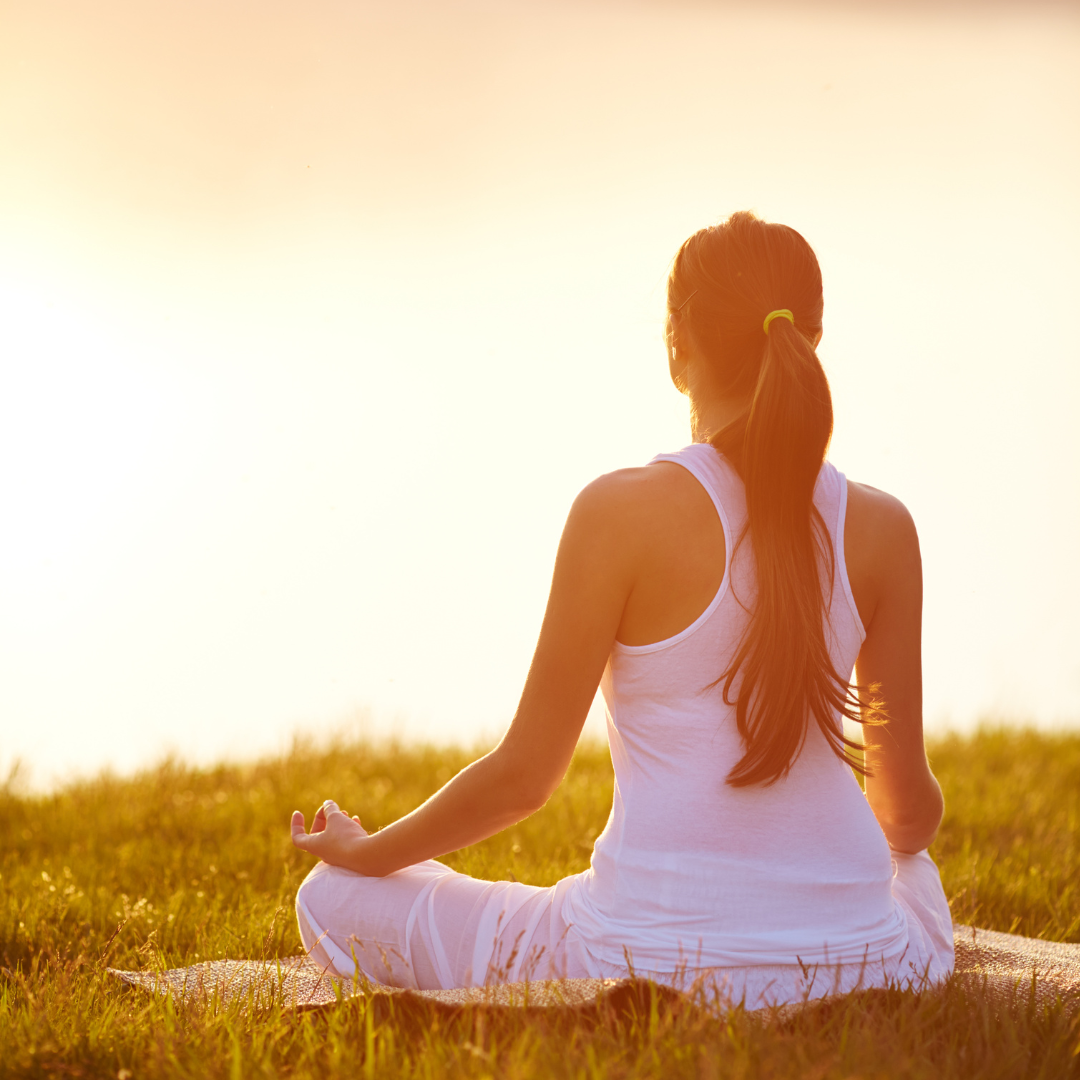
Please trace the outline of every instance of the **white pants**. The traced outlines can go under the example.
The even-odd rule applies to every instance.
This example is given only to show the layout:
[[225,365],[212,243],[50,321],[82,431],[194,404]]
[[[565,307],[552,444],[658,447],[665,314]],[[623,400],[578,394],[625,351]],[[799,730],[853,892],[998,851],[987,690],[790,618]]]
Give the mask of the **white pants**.
[[[322,967],[346,979],[359,973],[379,983],[416,989],[442,989],[548,978],[623,978],[630,968],[601,961],[589,952],[588,945],[562,917],[562,898],[577,879],[568,878],[547,889],[513,882],[489,882],[462,875],[437,862],[427,861],[378,879],[320,862],[300,886],[295,904],[303,946]],[[914,855],[894,854],[893,896],[908,918],[909,942],[904,952],[876,963],[809,969],[797,964],[636,973],[661,981],[689,986],[704,979],[728,1001],[745,1001],[747,1008],[794,1002],[871,986],[904,985],[918,989],[946,978],[953,968],[953,941],[949,912],[935,864],[925,852]]]

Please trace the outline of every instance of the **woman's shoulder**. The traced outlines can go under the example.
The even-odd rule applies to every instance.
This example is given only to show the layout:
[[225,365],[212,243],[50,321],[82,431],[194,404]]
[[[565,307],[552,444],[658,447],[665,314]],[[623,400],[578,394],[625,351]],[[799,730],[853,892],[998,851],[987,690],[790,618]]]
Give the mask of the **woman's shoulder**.
[[574,533],[587,533],[598,540],[606,538],[608,544],[619,549],[632,549],[636,555],[648,556],[678,545],[679,538],[711,526],[716,519],[716,513],[709,495],[693,474],[674,462],[656,461],[644,466],[624,468],[601,475],[586,486],[575,499],[568,523]]
[[582,490],[575,501],[575,506],[592,513],[615,517],[625,522],[651,520],[659,512],[668,512],[682,508],[690,509],[703,503],[712,506],[708,495],[693,474],[678,463],[668,460],[656,460],[646,465],[619,469],[599,476]]
[[900,499],[873,486],[848,480],[847,485],[847,507],[844,531],[844,554],[848,577],[865,625],[869,625],[869,617],[876,608],[878,600],[886,588],[921,588],[921,559],[918,536],[912,514]]
[[847,480],[847,499],[846,534],[854,532],[860,539],[903,543],[917,538],[914,519],[906,506],[898,497],[872,486]]

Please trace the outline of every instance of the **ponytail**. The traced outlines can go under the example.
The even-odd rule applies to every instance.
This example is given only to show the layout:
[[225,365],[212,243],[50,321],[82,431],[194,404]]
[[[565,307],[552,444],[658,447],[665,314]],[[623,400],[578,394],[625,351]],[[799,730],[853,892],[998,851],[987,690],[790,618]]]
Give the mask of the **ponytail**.
[[678,252],[669,283],[669,308],[679,299],[695,345],[712,362],[720,384],[730,395],[747,400],[745,412],[710,440],[738,471],[745,485],[749,536],[756,573],[757,591],[747,630],[729,666],[718,678],[726,705],[735,705],[737,726],[746,750],[726,780],[734,786],[772,783],[786,775],[802,748],[811,717],[836,755],[856,767],[846,750],[855,745],[843,735],[841,718],[859,719],[863,700],[833,666],[827,640],[825,595],[831,595],[836,562],[827,528],[812,500],[832,432],[833,416],[829,384],[814,348],[821,329],[822,297],[820,271],[811,248],[796,231],[740,212],[723,224],[697,233]]

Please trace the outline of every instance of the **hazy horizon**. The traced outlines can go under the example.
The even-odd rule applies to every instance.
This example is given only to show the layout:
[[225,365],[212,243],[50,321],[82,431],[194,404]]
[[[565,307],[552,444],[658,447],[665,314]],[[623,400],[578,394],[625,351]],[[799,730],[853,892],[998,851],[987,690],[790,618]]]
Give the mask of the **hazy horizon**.
[[665,272],[678,244],[695,229],[745,207],[798,228],[819,253],[825,284],[824,360],[837,412],[831,459],[853,479],[889,490],[909,504],[921,532],[926,582],[924,658],[927,730],[967,729],[987,715],[1048,726],[1080,724],[1080,427],[1080,347],[1073,326],[1080,283],[1080,13],[1066,5],[863,6],[496,2],[327,3],[306,11],[278,0],[154,5],[109,0],[89,11],[68,0],[0,0],[0,492],[0,770],[21,756],[38,778],[146,764],[170,749],[199,762],[274,751],[294,732],[338,727],[369,709],[373,732],[469,743],[506,727],[537,635],[558,534],[574,494],[595,476],[689,442],[685,401],[668,384],[661,334]]

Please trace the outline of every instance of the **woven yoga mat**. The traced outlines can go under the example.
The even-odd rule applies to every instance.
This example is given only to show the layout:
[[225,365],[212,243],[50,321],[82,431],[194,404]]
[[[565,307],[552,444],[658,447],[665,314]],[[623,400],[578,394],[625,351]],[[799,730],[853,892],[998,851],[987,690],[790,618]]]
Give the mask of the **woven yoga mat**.
[[136,972],[108,969],[110,973],[130,985],[163,995],[170,993],[183,1002],[228,1004],[235,1000],[258,1009],[279,1002],[286,1008],[328,1007],[353,996],[378,995],[415,999],[453,1008],[471,1005],[488,1005],[500,1007],[579,1007],[593,1004],[602,996],[621,987],[630,980],[573,979],[502,984],[483,987],[442,990],[407,990],[368,981],[356,982],[331,976],[306,956],[273,961],[233,960],[211,961],[185,968]]
[[[186,968],[137,972],[109,969],[110,973],[129,985],[163,995],[171,993],[179,1002],[218,1005],[240,1002],[241,1007],[259,1009],[279,1002],[284,1008],[325,1008],[355,995],[378,995],[450,1009],[479,1005],[503,1008],[583,1009],[622,995],[641,984],[630,980],[569,979],[444,990],[411,991],[368,982],[357,983],[332,977],[306,956],[272,961],[238,960],[209,961]],[[956,953],[956,978],[1002,1001],[1034,989],[1036,1000],[1047,1002],[1060,999],[1080,1004],[1080,944],[1057,943],[958,925],[954,930]]]

